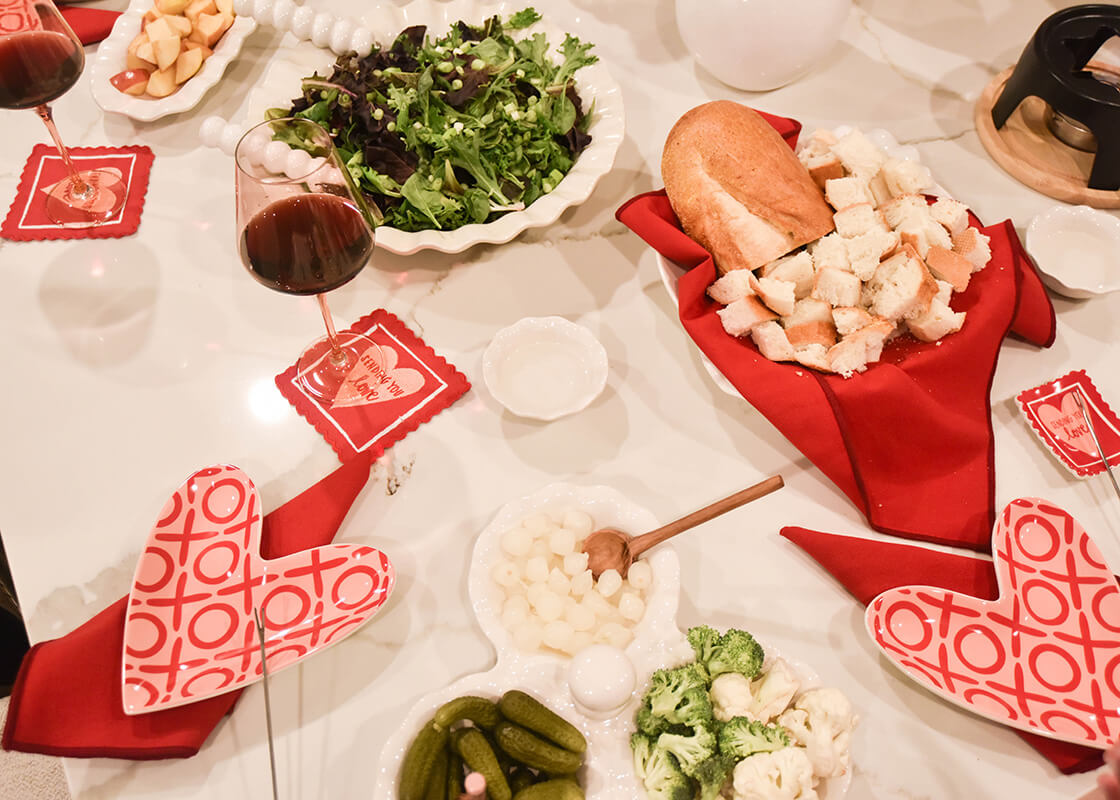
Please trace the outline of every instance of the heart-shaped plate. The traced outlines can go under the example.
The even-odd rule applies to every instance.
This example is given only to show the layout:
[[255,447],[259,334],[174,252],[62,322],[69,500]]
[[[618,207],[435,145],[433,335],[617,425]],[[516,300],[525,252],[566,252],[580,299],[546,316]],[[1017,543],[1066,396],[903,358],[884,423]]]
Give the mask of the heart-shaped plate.
[[257,489],[243,470],[220,464],[196,471],[175,491],[162,510],[138,562],[128,602],[122,664],[122,694],[125,713],[134,715],[185,704],[244,687],[262,678],[261,649],[253,612],[258,609],[262,618],[269,673],[283,669],[352,634],[381,608],[392,592],[396,574],[387,556],[373,547],[334,543],[266,561],[260,555],[262,517]]
[[1093,540],[1068,512],[1038,498],[1021,498],[1007,505],[994,528],[992,548],[1000,597],[989,601],[931,586],[895,587],[880,594],[869,605],[864,618],[867,630],[883,654],[910,677],[950,701],[997,722],[1054,739],[1101,748],[1107,747],[1120,734],[1120,587]]

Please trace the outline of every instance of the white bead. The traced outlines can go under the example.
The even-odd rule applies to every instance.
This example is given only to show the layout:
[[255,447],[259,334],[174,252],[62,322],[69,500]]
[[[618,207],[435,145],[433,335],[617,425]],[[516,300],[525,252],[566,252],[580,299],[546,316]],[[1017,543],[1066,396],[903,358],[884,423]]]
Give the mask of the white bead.
[[559,568],[554,568],[550,571],[547,582],[550,589],[558,595],[566,598],[570,592],[570,580]]
[[357,27],[353,32],[350,43],[350,49],[360,56],[368,55],[372,50],[375,43],[375,38],[373,32],[367,28],[361,27]]
[[285,142],[279,141],[270,141],[264,149],[262,162],[266,170],[273,173],[283,173],[290,147]]
[[528,559],[526,566],[525,575],[528,580],[534,583],[543,583],[547,581],[549,576],[549,568],[546,558],[535,556]]
[[337,54],[342,55],[349,51],[349,46],[354,27],[352,23],[346,19],[337,19],[331,28],[329,40],[331,49]]
[[251,16],[259,22],[268,22],[271,18],[271,11],[274,0],[253,0]]
[[622,579],[617,570],[611,569],[605,571],[601,574],[597,583],[597,588],[599,592],[603,597],[608,598],[614,595],[622,587]]
[[224,120],[216,116],[210,116],[204,120],[199,130],[199,136],[201,143],[208,147],[218,147],[222,132],[226,124]]
[[295,9],[291,16],[289,23],[291,33],[298,38],[302,40],[307,40],[310,34],[315,12],[310,6],[300,6]]
[[306,151],[294,148],[289,150],[287,157],[284,172],[291,179],[298,179],[308,174],[312,158]]
[[234,0],[233,7],[235,14],[241,16],[251,16],[253,11],[253,0]]
[[622,616],[628,620],[635,622],[641,619],[644,613],[645,604],[636,593],[626,592],[620,597],[618,608]]
[[501,545],[503,550],[507,553],[513,556],[527,556],[532,545],[532,537],[522,528],[512,528],[504,533],[501,538]]
[[571,531],[565,528],[558,528],[549,535],[549,546],[551,551],[558,555],[563,556],[573,552],[575,548],[575,536]]
[[588,559],[588,554],[581,552],[572,552],[564,556],[563,563],[563,568],[564,572],[573,577],[578,575],[587,569]]
[[585,512],[573,509],[565,512],[563,516],[563,526],[573,531],[576,535],[576,539],[581,539],[590,533],[593,529],[593,522],[591,516]]
[[326,47],[330,41],[331,28],[334,22],[334,18],[331,14],[324,12],[320,12],[313,18],[311,29],[311,38],[312,43],[319,47]]
[[241,137],[241,132],[236,125],[226,125],[223,129],[220,135],[218,145],[222,151],[228,155],[234,155],[238,143]]
[[274,0],[274,4],[272,8],[271,17],[272,24],[277,30],[284,31],[288,29],[292,15],[296,7],[293,0]]

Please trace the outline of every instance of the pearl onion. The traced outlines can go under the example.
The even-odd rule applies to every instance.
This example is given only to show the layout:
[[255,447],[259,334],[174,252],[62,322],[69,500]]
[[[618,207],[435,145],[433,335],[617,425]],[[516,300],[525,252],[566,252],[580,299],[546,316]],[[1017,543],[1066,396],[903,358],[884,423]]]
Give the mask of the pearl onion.
[[291,16],[289,24],[292,34],[304,41],[309,38],[313,20],[316,12],[309,6],[300,6],[295,9]]
[[331,28],[329,40],[331,49],[339,55],[346,54],[349,50],[349,44],[354,28],[353,24],[349,20],[343,19],[337,19]]
[[575,536],[571,531],[564,528],[558,528],[551,533],[549,537],[549,546],[551,551],[557,555],[564,556],[573,552],[575,548]]
[[608,598],[614,595],[622,586],[622,579],[618,571],[613,569],[608,569],[601,574],[597,583],[597,589],[604,597]]
[[593,528],[593,522],[591,517],[585,512],[573,509],[565,512],[563,516],[563,526],[575,533],[577,539],[581,539],[591,532]]
[[199,134],[200,141],[206,146],[211,147],[218,147],[221,135],[226,124],[220,117],[212,116],[205,119],[200,127]]
[[627,579],[632,587],[639,590],[649,589],[652,584],[652,570],[647,561],[639,560],[632,564],[628,572]]
[[638,594],[630,592],[624,592],[619,601],[619,611],[625,619],[635,622],[641,619],[645,610],[645,605]]
[[350,43],[350,49],[360,56],[364,56],[368,54],[372,51],[375,41],[374,33],[367,28],[359,27],[354,30]]
[[269,172],[276,173],[283,173],[290,147],[282,141],[272,141],[263,149],[263,165]]
[[504,533],[501,538],[501,545],[503,550],[513,556],[527,556],[532,545],[532,540],[528,532],[521,528],[512,528]]
[[564,572],[573,577],[578,575],[587,569],[588,559],[588,554],[581,552],[573,552],[565,555],[563,559],[563,568]]
[[271,16],[273,27],[282,31],[287,29],[289,25],[291,17],[295,9],[295,3],[291,0],[275,0],[272,10]]
[[319,47],[325,47],[329,44],[331,28],[335,19],[331,14],[324,12],[320,12],[314,16],[311,28],[311,39],[312,43]]
[[531,557],[526,564],[525,574],[528,580],[535,583],[542,583],[548,580],[549,574],[548,562],[544,557]]
[[234,125],[226,125],[223,129],[220,135],[218,145],[222,151],[228,155],[234,155],[238,143],[241,137],[241,131]]
[[259,21],[267,21],[271,16],[271,11],[274,0],[253,0],[252,9],[252,16]]
[[290,149],[286,159],[285,168],[285,173],[289,178],[294,179],[300,178],[308,174],[312,158],[306,151],[298,149]]

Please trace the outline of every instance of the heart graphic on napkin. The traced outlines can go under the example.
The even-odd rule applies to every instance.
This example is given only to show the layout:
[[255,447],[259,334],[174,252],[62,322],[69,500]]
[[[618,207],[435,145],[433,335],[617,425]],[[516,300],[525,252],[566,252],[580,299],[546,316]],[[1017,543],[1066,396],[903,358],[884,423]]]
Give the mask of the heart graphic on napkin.
[[1040,421],[1058,441],[1087,454],[1096,454],[1096,448],[1082,414],[1078,407],[1071,391],[1062,395],[1061,406],[1048,404],[1039,406],[1036,412]]
[[1120,588],[1093,541],[1069,513],[1041,499],[1023,498],[1008,504],[995,526],[992,545],[999,595],[993,602],[931,586],[898,587],[879,594],[868,607],[865,617],[866,628],[883,653],[915,680],[949,700],[997,722],[1059,740],[1103,748],[1115,740],[1120,732]]
[[268,561],[260,557],[261,520],[260,501],[254,484],[239,468],[224,465],[199,469],[174,492],[151,532],[136,568],[125,621],[122,684],[124,712],[138,714],[188,703],[246,686],[261,678],[261,648],[253,613],[258,608],[263,622],[268,671],[275,672],[351,635],[387,601],[395,582],[395,570],[386,556],[375,548],[348,544],[326,545]]
[[394,347],[372,344],[359,355],[357,362],[350,371],[331,405],[332,409],[384,402],[409,396],[420,390],[425,382],[423,375],[417,370],[405,367],[397,368],[398,354]]

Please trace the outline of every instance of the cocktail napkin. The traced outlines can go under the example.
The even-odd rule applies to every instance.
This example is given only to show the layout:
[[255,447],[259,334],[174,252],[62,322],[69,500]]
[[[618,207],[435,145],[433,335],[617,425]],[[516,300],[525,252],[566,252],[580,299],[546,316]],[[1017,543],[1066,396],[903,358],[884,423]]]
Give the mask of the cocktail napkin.
[[[88,46],[99,42],[108,36],[120,12],[103,9],[96,9],[69,7],[64,6],[59,9],[62,16],[83,44]],[[0,33],[4,33],[41,28],[40,18],[29,0],[0,0]]]
[[[180,707],[129,717],[123,712],[121,682],[126,595],[62,638],[38,643],[25,656],[11,696],[8,717],[0,744],[4,749],[69,757],[108,757],[139,760],[188,757],[196,754],[221,719],[231,710],[240,694],[239,690]],[[368,478],[371,460],[362,457],[347,462],[307,490],[263,517],[262,556],[270,559],[330,542]]]
[[[116,238],[133,234],[138,229],[148,186],[149,175],[154,156],[150,149],[144,146],[100,147],[70,147],[69,152],[79,172],[94,169],[112,170],[120,176],[127,188],[127,199],[119,214],[102,224],[87,228],[75,228],[57,224],[48,217],[45,199],[50,188],[60,181],[66,180],[69,173],[55,147],[39,143],[34,148],[21,176],[16,196],[0,228],[0,237],[17,241],[89,238]],[[104,209],[112,208],[111,202]]]
[[276,385],[284,396],[324,438],[344,461],[361,453],[373,458],[452,404],[471,387],[466,377],[436,353],[391,313],[379,309],[359,320],[340,335],[359,334],[370,342],[359,356],[336,396],[329,403],[320,400],[303,390],[295,364],[276,378]]
[[[896,587],[918,584],[931,585],[989,600],[996,599],[998,592],[997,580],[991,561],[983,558],[940,552],[909,544],[891,543],[825,533],[791,526],[782,529],[781,534],[804,550],[832,575],[865,606],[883,591]],[[1020,731],[1014,732],[1065,774],[1084,772],[1100,767],[1102,763],[1101,750],[1058,741]]]
[[[662,255],[690,270],[678,282],[679,318],[692,339],[736,389],[860,507],[874,529],[905,537],[984,550],[990,547],[994,510],[993,438],[989,391],[1001,342],[1010,333],[1042,347],[1051,345],[1055,330],[1054,312],[1046,291],[1009,221],[981,229],[991,237],[992,258],[986,269],[974,275],[966,292],[954,296],[953,309],[969,313],[962,331],[930,345],[903,336],[888,344],[879,363],[848,379],[793,364],[772,362],[762,357],[752,342],[727,335],[706,290],[717,275],[711,255],[682,231],[663,190],[637,196],[620,207],[616,216]],[[788,143],[796,140],[793,122],[770,119]]]

